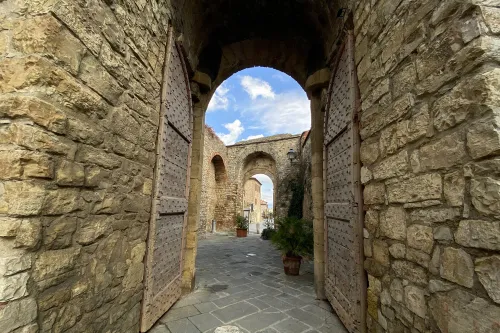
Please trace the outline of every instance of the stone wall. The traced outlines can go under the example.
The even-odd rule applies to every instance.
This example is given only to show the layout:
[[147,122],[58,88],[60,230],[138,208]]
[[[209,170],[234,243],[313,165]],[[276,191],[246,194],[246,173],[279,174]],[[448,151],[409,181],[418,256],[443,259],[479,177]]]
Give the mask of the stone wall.
[[141,299],[143,292],[143,260],[150,211],[161,86],[168,20],[165,9],[150,1],[40,1],[7,0],[0,2],[0,322],[3,332],[92,332],[138,332]]
[[498,68],[500,57],[499,10],[497,1],[402,1],[380,0],[376,1],[360,1],[355,11],[356,57],[362,106],[361,125],[361,158],[365,209],[365,267],[368,273],[368,327],[370,332],[490,332],[498,331],[500,277],[500,225],[498,221],[500,192],[499,164],[500,146],[500,72]]
[[[198,230],[198,234],[203,238],[206,232],[211,232],[211,220],[215,219],[218,223],[218,227],[227,224],[226,218],[232,214],[230,210],[234,205],[229,204],[227,200],[231,200],[231,194],[227,192],[231,182],[227,173],[227,166],[228,162],[227,153],[227,148],[210,127],[206,126],[204,134],[203,170],[202,183],[202,188],[200,212],[200,220]],[[217,158],[214,164],[215,157]]]

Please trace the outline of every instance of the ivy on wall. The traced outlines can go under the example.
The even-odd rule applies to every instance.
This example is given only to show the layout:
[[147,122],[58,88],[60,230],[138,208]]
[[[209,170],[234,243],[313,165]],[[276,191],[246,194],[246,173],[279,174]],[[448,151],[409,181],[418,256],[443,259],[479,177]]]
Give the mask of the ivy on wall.
[[303,212],[304,190],[303,179],[294,179],[289,182],[289,184],[292,194],[288,211],[288,217],[295,217],[299,219],[303,218]]

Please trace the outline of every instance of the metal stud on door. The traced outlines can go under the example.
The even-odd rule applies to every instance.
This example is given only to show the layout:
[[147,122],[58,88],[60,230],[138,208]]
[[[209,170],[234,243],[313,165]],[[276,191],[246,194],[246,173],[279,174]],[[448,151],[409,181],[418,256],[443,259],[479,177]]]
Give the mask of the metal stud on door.
[[165,62],[162,95],[161,113],[157,144],[157,161],[155,171],[155,185],[152,212],[147,247],[145,281],[145,289],[142,309],[141,332],[146,332],[179,298],[181,294],[182,250],[184,246],[188,204],[190,160],[193,122],[190,87],[186,69],[179,47],[173,41],[172,33],[170,32]]
[[359,134],[357,113],[359,109],[359,97],[354,59],[354,38],[353,31],[347,31],[343,45],[340,49],[333,68],[328,95],[328,100],[325,117],[324,154],[325,228],[325,247],[326,255],[325,278],[325,293],[339,317],[350,332],[365,332],[365,299],[366,285],[363,266],[362,237],[362,203],[360,179],[359,142]]

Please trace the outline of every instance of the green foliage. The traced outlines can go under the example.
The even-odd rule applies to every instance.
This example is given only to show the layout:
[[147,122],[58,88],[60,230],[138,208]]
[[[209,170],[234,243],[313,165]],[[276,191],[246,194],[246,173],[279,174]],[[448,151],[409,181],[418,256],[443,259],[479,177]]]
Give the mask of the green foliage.
[[313,230],[311,222],[296,218],[297,217],[286,217],[284,218],[280,218],[276,220],[276,231],[272,237],[271,240],[275,247],[285,255],[289,257],[306,257],[304,258],[312,257],[314,249]]
[[292,197],[290,203],[288,211],[288,217],[294,217],[300,219],[303,217],[303,209],[304,191],[304,187],[301,180],[292,180],[289,185],[290,185],[292,193]]
[[274,228],[264,228],[261,234],[261,238],[264,240],[268,240],[272,238],[272,237],[275,233],[276,232]]
[[236,228],[241,229],[248,229],[249,223],[247,218],[243,216],[238,214],[236,217],[235,222]]

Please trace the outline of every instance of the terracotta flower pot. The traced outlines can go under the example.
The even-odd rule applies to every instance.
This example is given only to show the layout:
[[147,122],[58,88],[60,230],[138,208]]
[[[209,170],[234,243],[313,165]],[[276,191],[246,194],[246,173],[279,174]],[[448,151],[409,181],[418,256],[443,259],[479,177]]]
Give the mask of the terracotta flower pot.
[[300,257],[291,257],[285,256],[283,257],[284,271],[286,275],[296,276],[299,275],[300,267],[302,258]]
[[243,229],[237,228],[236,231],[236,236],[239,237],[247,237],[248,233],[248,229]]

